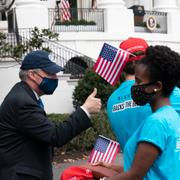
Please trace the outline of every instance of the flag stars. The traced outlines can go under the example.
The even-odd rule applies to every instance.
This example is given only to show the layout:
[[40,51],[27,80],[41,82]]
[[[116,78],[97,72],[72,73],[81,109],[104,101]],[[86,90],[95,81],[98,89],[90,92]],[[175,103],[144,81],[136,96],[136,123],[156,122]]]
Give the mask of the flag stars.
[[105,43],[101,52],[101,55],[100,56],[109,61],[113,61],[117,53],[117,48],[112,47],[112,46]]
[[98,141],[96,144],[95,148],[96,150],[101,152],[105,152],[110,142],[109,140],[101,139],[96,140]]

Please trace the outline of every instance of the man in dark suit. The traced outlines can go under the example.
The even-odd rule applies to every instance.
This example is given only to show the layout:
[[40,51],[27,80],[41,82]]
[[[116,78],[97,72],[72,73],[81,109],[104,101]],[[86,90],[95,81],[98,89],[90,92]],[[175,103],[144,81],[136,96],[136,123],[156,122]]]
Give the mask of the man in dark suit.
[[5,98],[0,108],[0,180],[52,180],[52,167],[51,163],[52,157],[52,147],[59,147],[65,144],[81,132],[91,126],[90,117],[90,113],[100,111],[101,105],[100,99],[96,98],[96,88],[94,91],[86,100],[82,106],[69,116],[68,120],[56,126],[48,119],[39,97],[45,94],[52,94],[56,88],[58,83],[57,73],[63,69],[53,62],[49,53],[42,51],[33,51],[25,56],[21,66],[19,74],[21,81],[13,87]]

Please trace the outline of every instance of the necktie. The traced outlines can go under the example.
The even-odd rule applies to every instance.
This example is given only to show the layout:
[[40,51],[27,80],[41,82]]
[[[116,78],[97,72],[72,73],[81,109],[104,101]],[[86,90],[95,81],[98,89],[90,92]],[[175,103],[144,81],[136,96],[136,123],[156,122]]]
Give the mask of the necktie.
[[43,109],[44,109],[44,105],[40,97],[37,101],[38,105]]

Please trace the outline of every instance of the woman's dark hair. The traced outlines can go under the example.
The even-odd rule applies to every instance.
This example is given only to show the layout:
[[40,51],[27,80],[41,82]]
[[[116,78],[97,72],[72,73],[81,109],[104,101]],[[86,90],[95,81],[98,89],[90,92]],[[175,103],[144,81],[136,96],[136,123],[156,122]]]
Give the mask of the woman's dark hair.
[[[178,88],[180,88],[180,80],[178,81],[177,86]],[[179,78],[180,79],[180,78]]]
[[157,45],[155,46],[151,46],[147,48],[145,57],[144,57],[137,63],[141,63],[147,65],[147,67],[150,73],[150,80],[153,81],[161,81],[163,85],[163,94],[166,98],[167,97],[170,95],[174,88],[178,83],[180,75],[180,55],[174,51],[169,48],[170,47]]

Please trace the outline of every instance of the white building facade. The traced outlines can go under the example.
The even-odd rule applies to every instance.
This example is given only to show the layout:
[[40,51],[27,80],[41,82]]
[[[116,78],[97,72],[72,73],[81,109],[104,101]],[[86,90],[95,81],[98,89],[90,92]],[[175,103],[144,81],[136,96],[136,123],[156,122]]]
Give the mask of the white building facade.
[[[59,32],[60,38],[59,43],[84,54],[94,59],[98,57],[99,53],[104,42],[106,42],[117,47],[119,46],[120,42],[129,37],[137,37],[144,38],[151,45],[166,45],[170,47],[174,50],[180,53],[180,27],[178,23],[180,22],[180,4],[179,0],[124,0],[97,0],[97,9],[104,9],[104,32]],[[49,8],[54,8],[57,6],[57,2],[52,0],[43,1],[37,0],[16,0],[14,6],[16,9],[18,28],[32,28],[36,26],[40,28],[49,28]],[[139,5],[143,6],[145,10],[163,12],[167,12],[167,33],[157,33],[153,32],[148,33],[144,32],[135,32],[134,19],[133,10],[128,8],[135,5]],[[73,111],[72,98],[72,93],[76,83],[73,83],[62,76],[60,78],[59,85],[54,95],[50,96],[43,96],[47,113],[68,113]],[[0,104],[9,90],[18,80],[19,65],[15,65],[14,67],[8,68],[7,63],[0,63],[0,80],[1,84],[0,93]],[[92,4],[92,0],[77,0],[76,3],[77,8],[91,8]]]

